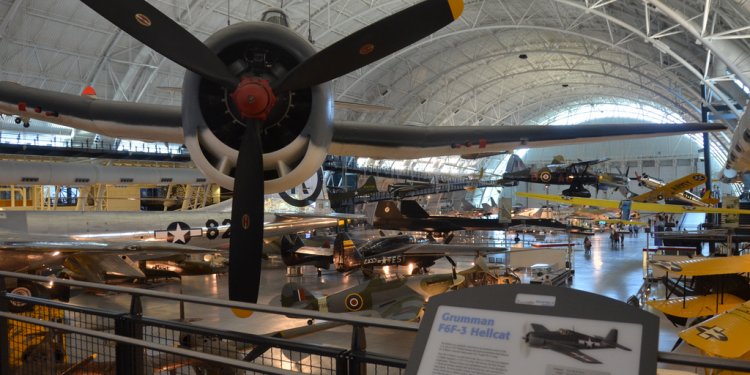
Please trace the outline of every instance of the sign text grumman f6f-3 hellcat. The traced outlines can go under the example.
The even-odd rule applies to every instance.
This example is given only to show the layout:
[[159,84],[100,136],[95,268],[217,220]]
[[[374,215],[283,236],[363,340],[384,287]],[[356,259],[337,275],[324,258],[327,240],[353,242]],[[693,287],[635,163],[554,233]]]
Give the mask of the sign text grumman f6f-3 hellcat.
[[514,149],[649,136],[723,130],[725,126],[713,124],[642,124],[547,126],[460,126],[428,127],[334,121],[332,80],[368,65],[427,37],[457,19],[463,11],[463,0],[426,0],[407,7],[367,26],[320,50],[288,28],[285,14],[277,11],[268,20],[280,20],[284,22],[241,22],[222,28],[202,42],[168,16],[144,0],[81,1],[125,32],[162,55],[187,69],[183,82],[181,107],[103,100],[23,86],[9,81],[0,83],[0,113],[45,120],[112,137],[184,144],[198,168],[211,180],[234,192],[230,252],[229,299],[251,302],[257,301],[261,265],[263,194],[277,193],[297,186],[318,170],[328,154],[399,159],[435,156],[502,152]]

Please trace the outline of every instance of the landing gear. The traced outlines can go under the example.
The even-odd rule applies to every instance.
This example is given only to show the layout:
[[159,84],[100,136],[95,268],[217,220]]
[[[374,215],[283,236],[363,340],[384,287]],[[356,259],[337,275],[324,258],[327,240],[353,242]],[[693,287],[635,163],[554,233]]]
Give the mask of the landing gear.
[[591,194],[582,184],[578,183],[574,183],[567,189],[563,190],[562,195],[569,196],[585,198],[590,198]]

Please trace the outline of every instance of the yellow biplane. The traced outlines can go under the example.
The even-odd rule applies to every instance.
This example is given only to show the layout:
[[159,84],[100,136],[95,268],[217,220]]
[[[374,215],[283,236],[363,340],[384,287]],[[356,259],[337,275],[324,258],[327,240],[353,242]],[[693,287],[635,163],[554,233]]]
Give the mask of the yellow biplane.
[[[750,322],[750,300],[723,314],[714,317],[680,332],[679,337],[686,342],[702,351],[707,355],[717,357],[736,359],[750,359]],[[709,373],[713,375],[747,374],[746,372],[715,370]]]
[[[664,269],[667,273],[666,280],[670,277],[676,277],[677,281],[673,283],[665,282],[668,289],[666,299],[648,301],[647,305],[663,313],[676,325],[685,325],[688,319],[707,317],[723,313],[736,307],[746,301],[748,296],[747,280],[737,274],[750,272],[750,254],[741,256],[697,258],[675,261],[665,261],[651,260],[652,266]],[[673,294],[682,295],[682,298],[670,298]],[[692,279],[689,287],[687,279]]]

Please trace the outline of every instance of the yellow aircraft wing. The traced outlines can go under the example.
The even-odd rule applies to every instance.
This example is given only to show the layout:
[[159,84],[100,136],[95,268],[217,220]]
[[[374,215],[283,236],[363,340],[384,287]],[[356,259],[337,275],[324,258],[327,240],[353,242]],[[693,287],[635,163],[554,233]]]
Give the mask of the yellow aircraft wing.
[[671,182],[651,191],[632,198],[632,201],[637,202],[655,202],[666,198],[670,198],[685,191],[702,184],[706,182],[706,176],[699,173],[693,173]]
[[633,221],[618,219],[607,219],[602,221],[606,222],[604,223],[611,224],[615,224],[632,225],[643,226],[647,226],[648,224],[647,222]]
[[[654,203],[632,202],[631,209],[637,211],[661,213],[679,213],[696,212],[726,214],[750,214],[750,210],[742,209],[719,208],[690,206]],[[616,209],[620,208],[621,201],[600,199],[573,197],[541,194],[533,193],[517,192],[516,196],[542,200],[553,201],[575,205],[593,206]]]
[[600,199],[586,198],[562,196],[542,194],[521,192],[517,192],[516,195],[521,197],[559,202],[573,205],[592,206],[615,209],[619,209],[620,203],[619,201]]
[[[732,309],[746,301],[736,296],[729,294],[720,295],[712,294],[699,296],[692,296],[684,298],[684,308],[683,305],[683,298],[673,298],[647,301],[646,304],[659,311],[665,314],[683,318],[693,318],[720,314]],[[719,302],[717,310],[717,301]]]
[[740,256],[695,258],[677,261],[664,261],[652,260],[651,263],[654,267],[659,267],[677,275],[683,275],[687,277],[710,275],[716,275],[742,273],[750,272],[750,255],[744,255]]
[[750,315],[750,300],[740,305],[726,313],[707,320],[698,325],[682,331],[679,335],[683,340],[707,353],[711,355],[727,358],[737,358],[746,354],[750,349]]
[[647,203],[637,202],[632,202],[632,210],[648,212],[665,213],[678,213],[697,212],[723,214],[750,214],[750,210],[742,209],[719,208],[709,207],[687,206],[672,204]]

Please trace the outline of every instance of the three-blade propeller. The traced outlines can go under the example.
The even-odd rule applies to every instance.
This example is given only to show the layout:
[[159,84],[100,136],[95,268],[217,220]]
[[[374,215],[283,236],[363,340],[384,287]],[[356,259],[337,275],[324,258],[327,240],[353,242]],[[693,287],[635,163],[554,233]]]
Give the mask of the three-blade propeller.
[[[326,82],[376,61],[424,38],[458,18],[463,10],[463,0],[427,0],[385,18],[342,39],[305,60],[275,82],[271,82],[272,95],[305,88]],[[255,116],[255,107],[241,113],[248,126],[239,151],[235,179],[230,248],[229,299],[247,302],[257,302],[261,260],[263,213],[263,185],[262,152],[257,127],[262,126],[265,116]],[[242,112],[243,100],[248,99],[242,84],[255,77],[237,77],[230,73],[225,63],[210,49],[177,23],[143,0],[81,0],[88,6],[124,31],[162,55],[191,71],[224,87]]]

